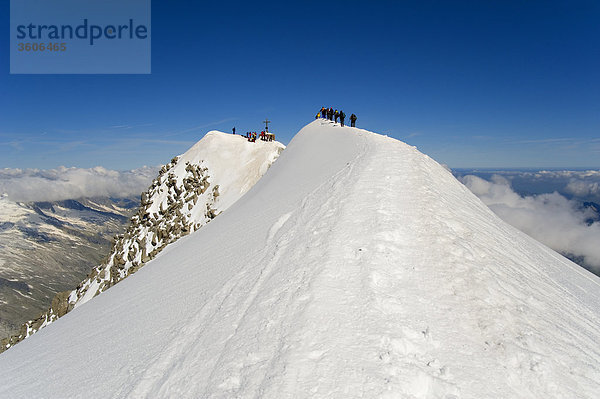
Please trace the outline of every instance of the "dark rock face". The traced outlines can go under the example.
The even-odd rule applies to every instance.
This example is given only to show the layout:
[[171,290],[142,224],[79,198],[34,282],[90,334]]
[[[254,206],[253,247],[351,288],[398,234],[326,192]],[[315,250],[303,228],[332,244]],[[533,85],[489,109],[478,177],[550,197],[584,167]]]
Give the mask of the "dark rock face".
[[14,223],[10,222],[0,222],[0,232],[3,231],[11,229],[13,226],[14,228]]
[[65,291],[59,293],[53,298],[51,306],[52,312],[58,316],[56,317],[61,317],[67,313],[70,310],[68,300],[71,291]]
[[24,293],[29,293],[30,291],[29,285],[27,283],[20,281],[15,281],[2,278],[0,278],[0,289],[4,288],[8,288],[20,291]]
[[600,222],[600,205],[596,203],[592,202],[583,202],[582,207],[584,211],[586,211],[591,214],[586,220],[586,225],[590,225],[594,223]]

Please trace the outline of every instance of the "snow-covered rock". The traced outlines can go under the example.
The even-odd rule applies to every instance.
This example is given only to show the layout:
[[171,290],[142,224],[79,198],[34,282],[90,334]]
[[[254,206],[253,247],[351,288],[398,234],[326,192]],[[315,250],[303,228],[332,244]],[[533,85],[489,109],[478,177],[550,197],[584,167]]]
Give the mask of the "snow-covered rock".
[[215,131],[211,131],[184,154],[174,158],[167,165],[163,166],[147,191],[142,193],[140,205],[126,232],[116,237],[107,261],[93,269],[89,276],[74,290],[57,294],[48,310],[37,318],[25,323],[20,332],[2,343],[1,351],[7,349],[58,319],[68,312],[88,301],[135,272],[164,249],[168,245],[203,226],[228,207],[247,191],[266,171],[285,147],[279,142],[263,142],[251,143],[242,137]]
[[0,356],[0,396],[15,398],[44,397],[329,398],[596,398],[600,388],[600,279],[500,220],[441,165],[402,142],[365,131],[318,120],[303,128],[264,177],[215,221],[174,243],[135,274]]

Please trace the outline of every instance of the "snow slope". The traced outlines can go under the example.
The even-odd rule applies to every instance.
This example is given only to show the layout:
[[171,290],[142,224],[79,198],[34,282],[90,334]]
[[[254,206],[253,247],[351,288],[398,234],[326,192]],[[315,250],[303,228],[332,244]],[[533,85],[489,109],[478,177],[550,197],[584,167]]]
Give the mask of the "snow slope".
[[74,307],[78,307],[135,271],[167,246],[181,237],[197,230],[234,203],[260,179],[285,147],[279,141],[250,143],[241,136],[215,131],[211,131],[185,153],[175,158],[161,170],[148,191],[142,194],[141,206],[137,215],[132,218],[132,225],[121,241],[117,243],[106,265],[98,267],[91,277],[70,294],[69,303]]
[[18,333],[1,341],[0,352],[11,347],[52,323],[73,309],[80,306],[137,271],[169,245],[205,225],[243,195],[263,175],[286,146],[276,141],[251,143],[242,137],[212,130],[185,153],[172,159],[170,163],[163,166],[147,191],[142,193],[140,205],[130,222],[125,233],[116,236],[106,262],[95,267],[89,274],[74,290],[59,292],[52,300],[51,306],[39,316],[24,323]]
[[162,397],[211,398],[250,397],[281,398],[313,397],[328,398],[595,398],[600,390],[600,279],[501,221],[445,169],[417,150],[398,141],[362,130],[315,121],[300,131],[270,170],[250,191],[212,223],[173,244],[135,274],[0,356],[0,397]]

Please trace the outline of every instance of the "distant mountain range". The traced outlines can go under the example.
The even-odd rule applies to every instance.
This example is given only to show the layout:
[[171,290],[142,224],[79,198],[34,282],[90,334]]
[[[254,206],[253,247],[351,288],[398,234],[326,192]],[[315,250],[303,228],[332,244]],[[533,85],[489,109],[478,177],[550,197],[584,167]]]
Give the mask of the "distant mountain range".
[[76,285],[88,274],[90,269],[102,261],[110,249],[113,236],[124,231],[130,218],[137,206],[139,200],[135,198],[89,198],[49,202],[14,202],[3,196],[0,201],[0,337],[5,337],[18,331],[19,327],[27,320],[35,317],[48,308],[56,292],[71,288]]

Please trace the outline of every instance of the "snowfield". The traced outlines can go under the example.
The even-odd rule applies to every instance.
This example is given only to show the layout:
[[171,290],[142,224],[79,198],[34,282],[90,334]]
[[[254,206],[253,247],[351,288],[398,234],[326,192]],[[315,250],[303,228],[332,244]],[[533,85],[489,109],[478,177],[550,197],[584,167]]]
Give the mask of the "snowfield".
[[[45,312],[38,316],[40,309],[26,318],[13,304],[12,313],[20,321],[28,320],[13,335],[0,341],[0,353],[13,346],[50,324],[71,310],[80,306],[137,271],[156,256],[166,247],[184,236],[196,231],[234,203],[260,179],[286,146],[275,141],[250,143],[241,136],[211,131],[185,153],[172,159],[168,164],[162,166],[147,191],[141,193],[140,205],[130,219],[126,230],[113,240],[107,260],[90,271],[88,262],[87,278],[81,281],[81,277],[61,289],[51,290],[50,294],[55,295],[48,310],[48,296],[44,297]],[[34,252],[34,269],[40,269],[39,263],[44,267],[43,246],[38,245],[38,249]],[[63,213],[61,203],[52,204],[40,203],[44,209],[49,208],[55,216]],[[0,331],[7,320],[5,307],[0,309]],[[17,253],[12,256],[13,264],[29,263]],[[63,201],[72,208],[86,208],[76,201]],[[71,246],[58,242],[54,245],[62,251]],[[24,246],[21,241],[12,239],[13,246]],[[9,281],[8,285],[19,287],[20,282]],[[0,288],[8,281],[0,277]],[[64,288],[72,288],[76,283],[78,288],[64,292]],[[24,278],[29,278],[31,273],[24,273]],[[42,275],[37,279],[44,281]],[[36,217],[36,212],[29,210]],[[70,218],[69,225],[74,225]],[[0,233],[0,247],[2,242]]]
[[402,142],[370,132],[317,120],[301,130],[261,180],[213,222],[171,245],[139,271],[0,356],[0,397],[162,398],[598,398],[600,384],[600,279],[500,220],[465,187],[438,163]]

